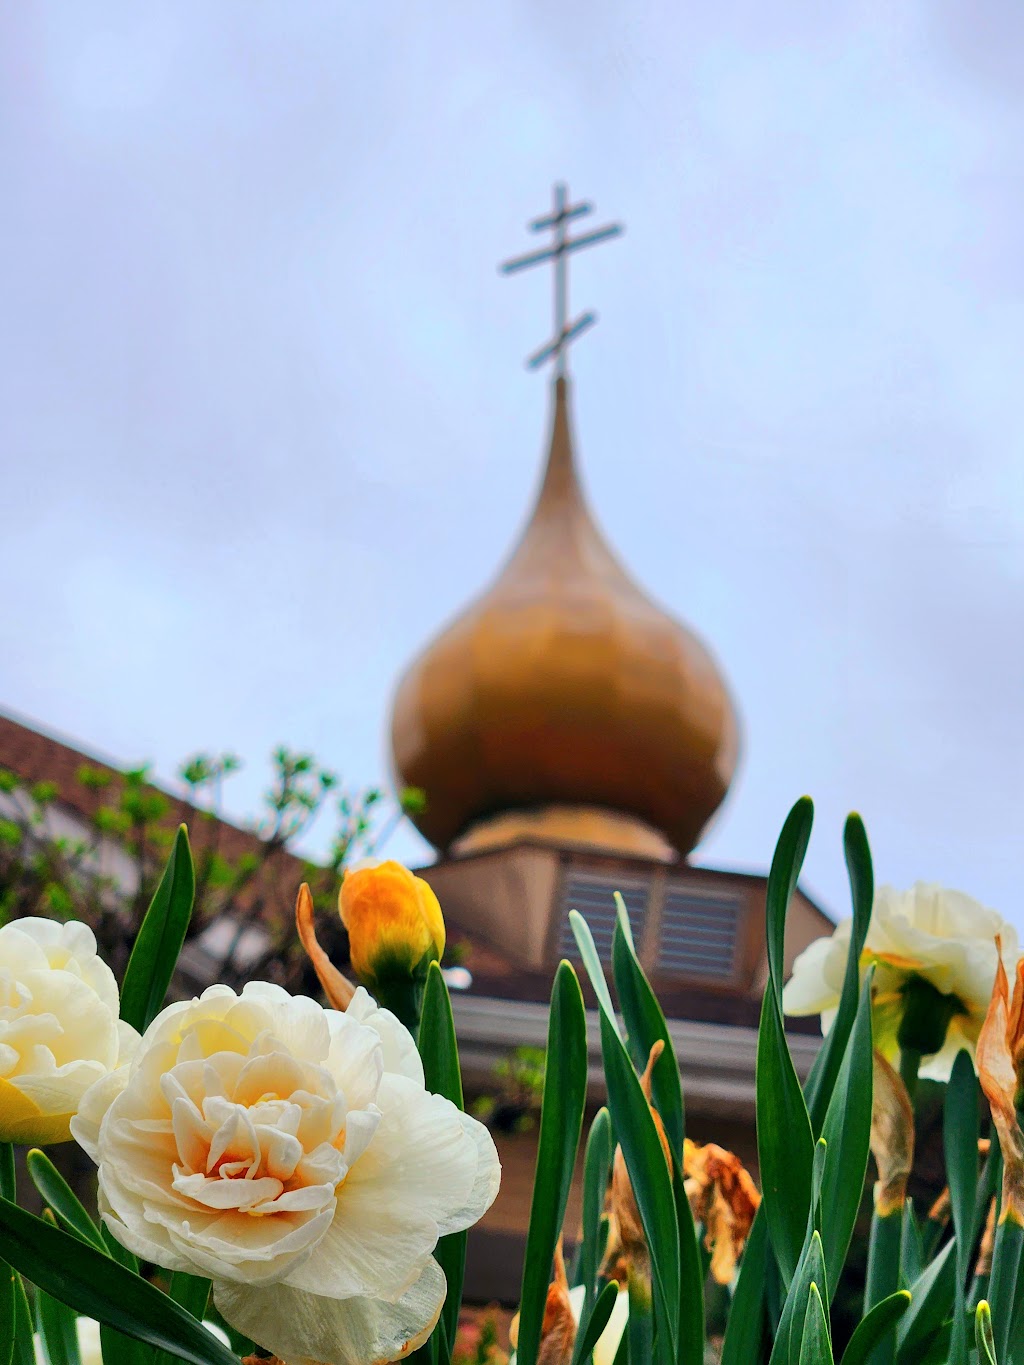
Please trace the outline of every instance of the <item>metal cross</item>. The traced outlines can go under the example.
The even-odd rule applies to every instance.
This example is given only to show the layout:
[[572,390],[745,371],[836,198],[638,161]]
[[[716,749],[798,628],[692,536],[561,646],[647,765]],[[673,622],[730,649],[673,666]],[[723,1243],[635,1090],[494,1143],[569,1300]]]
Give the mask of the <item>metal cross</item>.
[[505,262],[500,268],[505,275],[551,260],[554,264],[554,338],[530,356],[526,363],[533,370],[554,357],[556,374],[560,378],[565,375],[565,359],[568,345],[598,320],[594,312],[586,312],[570,324],[568,320],[568,282],[567,257],[571,252],[619,235],[624,230],[620,224],[613,224],[573,239],[568,238],[567,227],[569,221],[591,212],[593,207],[589,202],[569,205],[567,186],[560,183],[554,186],[553,211],[527,225],[534,233],[554,228],[555,238],[552,246]]

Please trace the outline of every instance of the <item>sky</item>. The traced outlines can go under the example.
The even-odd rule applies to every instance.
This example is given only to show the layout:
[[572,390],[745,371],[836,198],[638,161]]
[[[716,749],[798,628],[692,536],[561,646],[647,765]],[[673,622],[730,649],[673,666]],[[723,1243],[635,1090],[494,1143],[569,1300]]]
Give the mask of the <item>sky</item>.
[[[0,494],[6,570],[0,602],[0,705],[122,764],[149,760],[165,782],[192,752],[234,750],[246,763],[227,791],[238,817],[255,810],[276,743],[311,751],[355,786],[389,780],[388,713],[393,686],[406,663],[494,574],[519,531],[540,474],[549,381],[522,364],[550,331],[550,280],[540,271],[504,280],[496,264],[532,246],[524,224],[546,210],[557,178],[627,232],[573,263],[572,306],[601,316],[572,354],[579,457],[596,519],[641,584],[710,643],[741,710],[744,750],[734,789],[694,860],[713,866],[765,869],[788,805],[806,791],[818,808],[805,884],[835,916],[848,913],[840,829],[850,808],[865,816],[880,882],[938,881],[967,891],[1024,927],[1024,447],[1020,399],[1024,366],[1024,9],[1014,2],[754,0],[443,4],[23,2],[0,9]],[[430,851],[406,831],[390,847],[413,862]]]

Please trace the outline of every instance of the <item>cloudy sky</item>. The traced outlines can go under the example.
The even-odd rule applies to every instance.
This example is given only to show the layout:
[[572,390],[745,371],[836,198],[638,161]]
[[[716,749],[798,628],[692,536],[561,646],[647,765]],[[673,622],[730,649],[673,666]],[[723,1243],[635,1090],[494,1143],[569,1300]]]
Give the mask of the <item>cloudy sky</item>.
[[[388,776],[388,697],[402,665],[492,574],[519,527],[539,474],[547,382],[521,365],[550,327],[546,277],[500,278],[496,262],[529,247],[524,222],[544,210],[556,177],[628,227],[624,238],[578,259],[573,302],[602,316],[573,356],[581,459],[596,515],[642,584],[711,642],[740,704],[746,740],[741,773],[700,861],[763,868],[789,802],[806,790],[819,806],[806,883],[837,914],[846,909],[839,831],[848,808],[865,814],[881,880],[958,884],[1024,925],[1024,443],[1020,398],[1024,376],[1024,9],[1014,2],[754,0],[443,4],[22,3],[0,11],[0,432],[5,583],[0,600],[0,704],[119,762],[151,760],[164,778],[194,749],[233,749],[248,761],[231,798],[238,815],[254,809],[274,743],[309,748],[357,785]],[[426,852],[410,833],[392,846],[410,859]]]

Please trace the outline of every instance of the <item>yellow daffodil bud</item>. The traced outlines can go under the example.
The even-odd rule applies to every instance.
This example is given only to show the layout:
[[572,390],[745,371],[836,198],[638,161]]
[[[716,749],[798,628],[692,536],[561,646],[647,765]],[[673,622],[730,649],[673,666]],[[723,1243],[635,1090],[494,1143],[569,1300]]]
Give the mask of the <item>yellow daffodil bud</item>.
[[356,974],[369,984],[414,975],[442,956],[445,945],[445,928],[440,906],[430,886],[399,863],[390,860],[347,870],[342,884],[339,901],[340,915],[349,935],[351,964]]

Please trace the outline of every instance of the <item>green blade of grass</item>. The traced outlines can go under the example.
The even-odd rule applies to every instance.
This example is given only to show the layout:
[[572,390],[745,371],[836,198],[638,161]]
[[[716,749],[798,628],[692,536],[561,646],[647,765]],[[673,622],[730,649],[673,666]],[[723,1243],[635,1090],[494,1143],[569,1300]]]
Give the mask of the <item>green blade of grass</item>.
[[855,1020],[822,1127],[822,1134],[827,1144],[822,1186],[822,1201],[828,1215],[823,1222],[823,1239],[829,1283],[834,1294],[847,1254],[863,1193],[869,1153],[873,1087],[873,1063],[871,994],[873,969],[868,969]]
[[162,1008],[168,987],[183,944],[192,912],[195,889],[194,869],[186,828],[183,824],[178,830],[170,857],[134,943],[121,989],[121,1017],[142,1034]]
[[767,1326],[764,1289],[770,1251],[765,1211],[762,1203],[756,1214],[744,1249],[738,1277],[729,1312],[720,1365],[756,1365],[764,1359]]
[[762,1004],[756,1067],[757,1142],[768,1228],[775,1256],[786,1285],[791,1282],[804,1243],[810,1199],[813,1141],[809,1115],[785,1036],[782,1009],[786,917],[809,841],[814,807],[806,796],[797,801],[787,816],[772,859],[766,895],[766,928],[769,980]]
[[861,817],[852,813],[847,819],[844,831],[844,852],[851,892],[853,917],[850,943],[840,1000],[835,1020],[817,1055],[804,1089],[815,1136],[820,1132],[857,1012],[860,989],[860,958],[870,923],[874,893],[873,867],[867,836]]
[[894,1335],[896,1326],[907,1310],[911,1301],[910,1292],[901,1290],[880,1301],[859,1322],[842,1356],[841,1365],[865,1365],[873,1359],[873,1354],[881,1344]]
[[38,1149],[31,1149],[26,1156],[26,1168],[39,1194],[65,1227],[103,1253],[107,1251],[97,1226],[62,1176],[45,1153]]
[[671,1176],[652,1113],[629,1054],[603,1009],[600,1014],[602,1050],[612,1123],[622,1151],[649,1250],[656,1309],[656,1328],[663,1335],[661,1347],[671,1359],[677,1359],[679,1333],[680,1267],[679,1235]]
[[536,1365],[544,1311],[556,1243],[561,1230],[578,1147],[586,1095],[588,1065],[585,1009],[579,983],[570,964],[563,960],[556,971],[550,1009],[545,1076],[535,1176],[522,1281],[518,1354],[519,1365]]
[[629,927],[627,910],[620,894],[616,892],[617,918],[613,936],[612,957],[613,976],[634,1062],[638,1070],[643,1071],[652,1047],[659,1039],[663,1044],[663,1051],[652,1070],[652,1096],[664,1126],[670,1147],[677,1161],[682,1161],[685,1118],[678,1060],[664,1013],[636,955]]
[[67,1233],[26,1212],[7,1200],[0,1199],[0,1235],[8,1261],[38,1288],[58,1298],[77,1313],[94,1318],[135,1339],[168,1352],[192,1365],[238,1365],[237,1358],[170,1298],[75,1235]]
[[956,1283],[949,1365],[967,1365],[969,1340],[968,1308],[964,1298],[973,1247],[973,1219],[978,1179],[978,1086],[972,1061],[968,1053],[962,1049],[957,1055],[949,1078],[943,1110],[943,1141],[952,1220],[956,1243]]
[[580,1247],[577,1281],[585,1287],[584,1311],[588,1312],[594,1301],[597,1290],[597,1274],[604,1248],[600,1245],[601,1219],[610,1174],[613,1150],[610,1118],[607,1108],[601,1108],[596,1115],[590,1129],[585,1149],[582,1218],[582,1238]]
[[571,1365],[580,1365],[589,1358],[602,1334],[607,1326],[618,1300],[619,1286],[615,1281],[606,1284],[590,1310],[584,1312],[574,1346]]
[[[429,965],[424,990],[418,1040],[418,1047],[423,1064],[426,1088],[449,1099],[460,1110],[464,1109],[462,1080],[454,1022],[448,990],[439,964],[434,962]],[[434,1254],[446,1276],[447,1290],[442,1316],[447,1341],[455,1341],[464,1282],[467,1241],[467,1232],[463,1231],[441,1237]]]
[[42,1291],[37,1291],[35,1304],[36,1314],[36,1325],[45,1365],[81,1365],[77,1329],[77,1315],[63,1303]]
[[827,1317],[822,1295],[816,1283],[811,1283],[799,1358],[799,1365],[833,1365],[833,1355]]
[[990,1308],[987,1301],[983,1300],[977,1306],[975,1318],[975,1336],[980,1365],[998,1365],[995,1346]]

